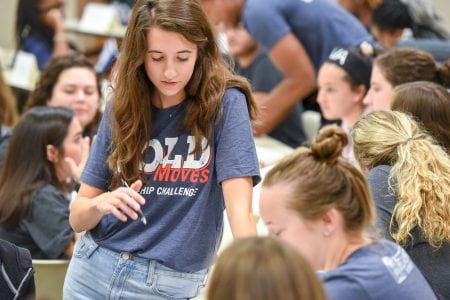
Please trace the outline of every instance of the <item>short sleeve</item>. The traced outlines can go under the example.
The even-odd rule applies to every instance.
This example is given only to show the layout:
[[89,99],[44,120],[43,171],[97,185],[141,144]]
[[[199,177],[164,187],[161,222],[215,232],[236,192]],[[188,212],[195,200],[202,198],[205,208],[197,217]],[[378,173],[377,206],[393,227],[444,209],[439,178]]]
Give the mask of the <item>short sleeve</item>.
[[263,46],[264,49],[269,52],[272,48],[283,36],[292,31],[289,25],[280,10],[282,4],[272,4],[270,7],[266,2],[266,5],[259,5],[256,0],[251,3],[248,3],[244,10],[243,19],[244,26],[254,39]]
[[112,176],[106,160],[111,152],[111,138],[112,134],[109,122],[111,107],[111,102],[109,102],[107,108],[106,108],[101,120],[98,131],[91,149],[88,160],[81,176],[81,181],[95,187],[105,191],[108,190],[109,184]]
[[46,254],[49,259],[55,259],[64,257],[64,250],[72,239],[74,234],[69,223],[69,202],[61,192],[50,186],[46,186],[32,196],[32,202],[30,216],[24,220],[24,224],[36,245]]
[[215,145],[216,149],[216,171],[219,182],[231,178],[252,176],[254,185],[260,182],[259,166],[253,136],[246,101],[244,94],[236,89],[230,89],[225,94],[223,101],[223,112],[218,125],[216,127]]

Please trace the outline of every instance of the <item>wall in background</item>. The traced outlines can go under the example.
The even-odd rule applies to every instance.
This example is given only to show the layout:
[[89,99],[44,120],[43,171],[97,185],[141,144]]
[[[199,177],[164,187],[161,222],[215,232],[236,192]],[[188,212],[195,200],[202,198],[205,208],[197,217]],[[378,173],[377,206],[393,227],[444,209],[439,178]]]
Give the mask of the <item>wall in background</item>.
[[435,6],[438,11],[444,19],[446,23],[447,26],[446,27],[449,32],[450,30],[450,1],[448,0],[433,0]]

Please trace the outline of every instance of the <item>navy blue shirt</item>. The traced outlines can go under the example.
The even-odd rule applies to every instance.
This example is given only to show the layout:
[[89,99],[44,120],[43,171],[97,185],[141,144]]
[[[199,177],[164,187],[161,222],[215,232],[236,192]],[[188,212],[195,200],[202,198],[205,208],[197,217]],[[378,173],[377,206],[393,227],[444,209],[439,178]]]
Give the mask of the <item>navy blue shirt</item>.
[[319,272],[330,300],[355,300],[368,299],[399,300],[430,300],[437,299],[428,283],[414,264],[404,249],[392,242],[386,240],[382,240],[357,249],[349,256],[346,261],[336,268],[327,272]]
[[[143,171],[147,180],[140,192],[147,201],[142,209],[148,223],[145,227],[139,220],[120,221],[112,214],[106,215],[92,231],[92,236],[99,245],[115,251],[125,251],[137,256],[156,260],[168,267],[183,272],[193,272],[201,270],[209,266],[216,252],[222,235],[224,202],[221,182],[231,178],[252,176],[255,184],[259,182],[259,169],[245,97],[238,89],[228,89],[223,97],[223,112],[219,121],[214,127],[212,135],[212,143],[197,155],[192,153],[196,143],[190,133],[182,131],[182,124],[185,113],[186,102],[164,109],[153,108],[153,132],[145,152]],[[109,117],[109,108],[104,115],[88,161],[81,178],[83,182],[106,191],[110,183],[111,173],[106,163],[111,147],[111,129],[108,123]]]
[[324,0],[246,0],[242,16],[242,20],[246,28],[254,39],[258,42],[268,51],[284,36],[291,31],[298,38],[305,49],[317,71],[335,47],[352,48],[359,46],[364,41],[374,43],[373,39],[360,22],[352,15],[333,1]]

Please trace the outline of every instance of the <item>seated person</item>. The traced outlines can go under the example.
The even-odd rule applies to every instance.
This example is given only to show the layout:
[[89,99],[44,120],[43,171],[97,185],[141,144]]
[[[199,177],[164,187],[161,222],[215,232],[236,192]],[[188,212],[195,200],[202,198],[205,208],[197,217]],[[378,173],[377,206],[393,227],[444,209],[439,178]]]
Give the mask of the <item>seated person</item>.
[[27,249],[21,248],[0,238],[0,299],[35,299],[35,289],[34,272],[32,264],[32,259],[30,253]]
[[407,299],[412,300],[437,299],[426,280],[404,250],[393,242],[383,239],[378,239],[370,232],[375,224],[375,208],[366,179],[360,171],[341,156],[342,149],[347,143],[347,135],[336,125],[327,125],[320,130],[316,139],[309,148],[300,147],[283,159],[266,174],[261,190],[260,209],[261,216],[271,236],[275,236],[289,243],[305,256],[314,270],[318,271],[330,299]]
[[59,0],[19,0],[17,9],[16,28],[17,48],[35,55],[40,70],[42,70],[52,57],[66,54],[70,52],[70,47],[65,35],[64,30],[63,1]]
[[449,128],[450,120],[450,92],[441,85],[432,82],[418,81],[400,85],[394,88],[394,94],[391,103],[391,109],[395,111],[399,111],[410,114],[422,123],[424,127],[437,142],[450,154],[450,132]]
[[450,59],[444,64],[437,64],[432,55],[419,49],[407,48],[393,48],[375,58],[373,65],[371,76],[370,88],[363,102],[367,105],[370,111],[386,110],[390,110],[392,96],[394,88],[401,84],[417,81],[428,81],[437,83],[442,85],[446,88],[450,88]]
[[437,13],[430,0],[385,0],[373,11],[372,22],[370,29],[372,33],[381,45],[387,49],[394,47],[405,47],[421,49],[432,54],[437,61],[444,61],[450,57],[450,36],[448,32],[442,24],[442,19]]
[[328,120],[340,120],[342,129],[347,133],[349,143],[343,150],[343,157],[347,159],[353,164],[357,165],[353,153],[353,148],[350,134],[353,124],[365,113],[366,107],[363,103],[363,99],[370,87],[370,78],[372,66],[372,61],[371,57],[374,53],[374,50],[370,44],[364,43],[357,49],[334,48],[328,59],[321,67],[318,74],[318,89],[317,102],[319,103],[323,116]]
[[241,300],[247,299],[270,300],[278,299],[289,300],[323,300],[327,299],[323,286],[307,261],[296,249],[282,241],[267,237],[249,237],[236,240],[220,254],[215,264],[209,283],[207,300],[228,300],[232,299]]
[[42,72],[34,90],[31,93],[25,107],[25,111],[36,106],[61,106],[73,110],[82,127],[83,132],[83,136],[88,136],[92,138],[96,133],[102,115],[101,110],[101,94],[100,77],[95,71],[89,60],[82,54],[70,54],[61,57],[53,58]]
[[10,141],[0,176],[0,238],[6,240],[29,250],[34,259],[58,259],[71,257],[75,240],[75,236],[69,223],[69,200],[65,194],[71,189],[72,178],[81,174],[75,174],[73,166],[78,166],[81,171],[86,160],[82,155],[85,144],[82,137],[80,123],[71,110],[58,107],[36,107],[27,112],[16,126]]
[[383,236],[394,241],[403,247],[428,281],[439,299],[450,299],[450,167],[450,158],[445,150],[436,144],[434,140],[409,116],[403,113],[395,111],[378,111],[361,118],[355,125],[352,134],[354,141],[355,155],[362,167],[368,170],[367,176],[377,210],[377,226]]
[[[250,82],[252,86],[252,91],[256,101],[260,100],[268,95],[269,92],[282,80],[283,76],[273,65],[267,55],[253,39],[241,24],[234,28],[227,28],[226,32],[229,54],[235,61],[234,69],[236,73],[247,78]],[[283,121],[269,132],[268,135],[294,148],[299,146],[306,141],[306,138],[301,121],[301,116],[303,109],[302,103],[298,103],[293,107],[291,111]],[[254,133],[259,136],[258,126],[255,127]],[[262,109],[259,113],[271,113]]]

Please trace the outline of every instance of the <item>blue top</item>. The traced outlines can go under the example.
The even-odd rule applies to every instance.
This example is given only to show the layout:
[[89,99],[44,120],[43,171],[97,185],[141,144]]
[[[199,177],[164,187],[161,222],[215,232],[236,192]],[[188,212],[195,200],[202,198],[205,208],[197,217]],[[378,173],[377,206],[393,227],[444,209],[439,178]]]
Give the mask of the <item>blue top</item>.
[[[247,78],[251,82],[253,92],[263,92],[268,93],[283,79],[283,75],[279,72],[271,62],[265,51],[259,51],[259,52],[250,65],[245,68],[236,63],[234,68],[236,73]],[[303,111],[303,103],[297,103],[283,121],[267,134],[293,148],[295,148],[307,141],[301,120],[301,115]]]
[[30,53],[35,55],[38,65],[39,70],[42,70],[52,57],[53,49],[46,43],[41,39],[31,34],[23,38],[23,46],[22,50]]
[[360,22],[352,15],[333,1],[323,0],[246,0],[243,11],[242,18],[244,25],[251,35],[257,41],[268,51],[287,33],[291,32],[298,38],[308,54],[316,70],[317,71],[335,47],[351,48],[359,46],[364,40],[374,44],[373,39]]
[[[404,247],[408,254],[430,284],[439,299],[450,299],[450,242],[443,243],[439,248],[434,247],[426,240],[420,227],[417,226],[410,231],[411,238]],[[389,187],[389,178],[391,170],[391,166],[385,165],[378,165],[371,169],[366,176],[375,202],[377,213],[377,226],[382,236],[393,241],[391,234],[391,222],[394,209],[398,201],[395,192]],[[395,221],[392,225],[394,232],[398,227]]]
[[321,272],[319,275],[323,281],[330,300],[351,300],[372,299],[395,300],[432,300],[436,298],[428,283],[403,249],[395,243],[385,240],[381,240],[358,249],[350,255],[347,260],[335,269],[328,272]]
[[[223,112],[219,122],[215,125],[212,134],[212,143],[200,153],[192,154],[195,144],[193,135],[182,131],[182,124],[185,113],[186,101],[172,107],[164,109],[153,108],[153,133],[145,150],[143,170],[147,181],[140,192],[147,201],[142,210],[149,223],[145,227],[139,220],[123,222],[111,214],[104,216],[99,223],[92,231],[92,236],[99,245],[115,251],[126,251],[137,256],[156,260],[170,268],[183,272],[193,272],[201,270],[209,266],[216,252],[222,235],[224,202],[222,189],[220,183],[229,178],[252,176],[255,185],[260,181],[259,169],[245,97],[238,89],[228,89],[223,97]],[[83,182],[103,190],[108,190],[111,174],[106,161],[110,153],[111,131],[108,121],[110,116],[108,108],[104,115],[88,161],[81,178]]]

